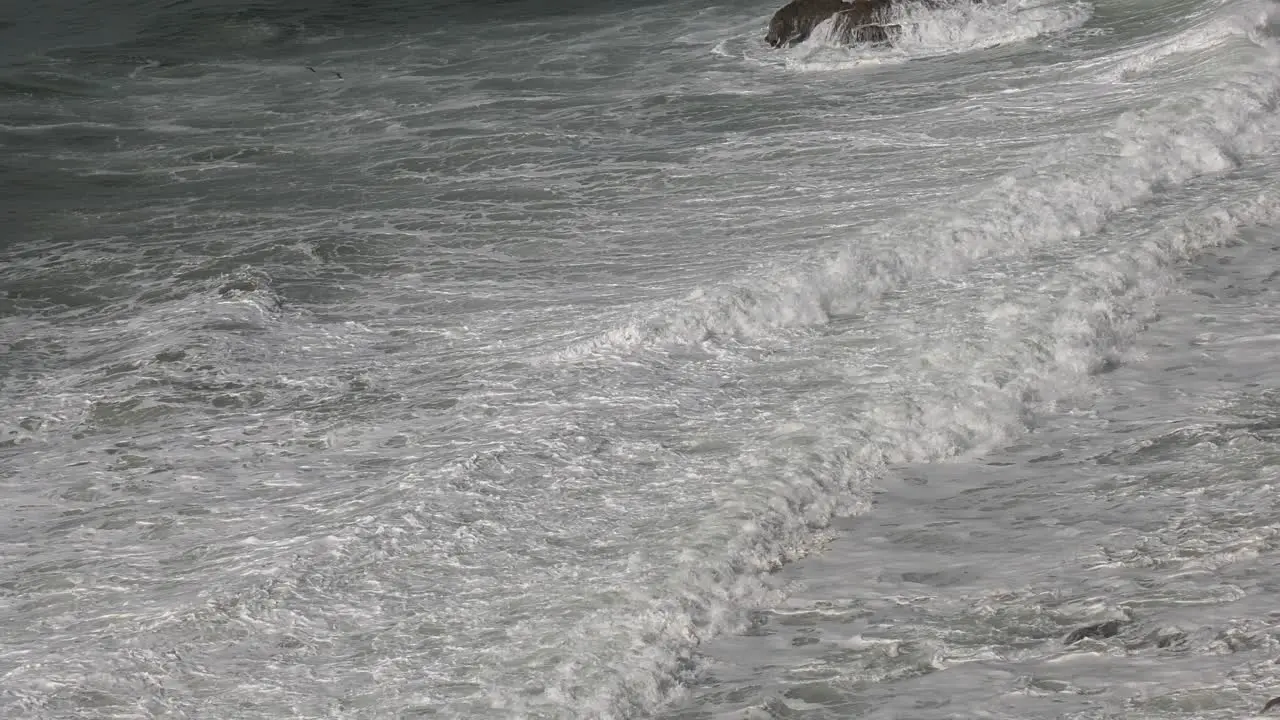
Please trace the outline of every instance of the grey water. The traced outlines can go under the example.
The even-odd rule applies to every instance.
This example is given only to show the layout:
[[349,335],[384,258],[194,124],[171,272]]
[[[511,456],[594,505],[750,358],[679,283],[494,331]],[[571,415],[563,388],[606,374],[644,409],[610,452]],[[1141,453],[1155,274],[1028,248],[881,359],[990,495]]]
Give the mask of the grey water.
[[[762,42],[774,4],[676,2],[306,3],[66,1],[0,10],[0,588],[0,715],[36,718],[524,717],[535,718],[1241,717],[1271,697],[1280,642],[1275,622],[1276,343],[1280,66],[1275,4],[1265,0],[1009,1],[899,10],[904,36],[892,47],[844,47],[821,33],[784,52]],[[1109,632],[1068,643],[1071,631],[1114,621]]]

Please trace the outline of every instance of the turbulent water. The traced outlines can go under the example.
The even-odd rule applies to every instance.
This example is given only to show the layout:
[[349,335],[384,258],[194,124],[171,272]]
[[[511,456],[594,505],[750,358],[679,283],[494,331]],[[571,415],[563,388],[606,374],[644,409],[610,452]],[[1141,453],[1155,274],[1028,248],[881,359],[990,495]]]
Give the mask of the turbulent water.
[[65,0],[0,11],[0,717],[11,718],[1044,718],[1237,718],[1256,713],[1280,686],[1280,283],[1280,9],[1270,0],[1021,0],[899,9],[903,35],[893,47],[841,47],[825,31],[783,52],[762,42],[774,2],[253,2],[249,0]]

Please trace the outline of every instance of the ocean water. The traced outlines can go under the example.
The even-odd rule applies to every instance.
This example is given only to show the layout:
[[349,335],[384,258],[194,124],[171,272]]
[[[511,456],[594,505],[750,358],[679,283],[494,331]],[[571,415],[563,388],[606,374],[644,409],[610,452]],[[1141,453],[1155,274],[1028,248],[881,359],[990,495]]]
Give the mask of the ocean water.
[[905,34],[893,47],[841,47],[823,32],[784,52],[762,42],[775,2],[424,1],[63,0],[0,9],[0,700],[4,718],[1240,718],[1280,693],[1280,329],[1280,6],[1269,0],[1021,0],[899,10]]

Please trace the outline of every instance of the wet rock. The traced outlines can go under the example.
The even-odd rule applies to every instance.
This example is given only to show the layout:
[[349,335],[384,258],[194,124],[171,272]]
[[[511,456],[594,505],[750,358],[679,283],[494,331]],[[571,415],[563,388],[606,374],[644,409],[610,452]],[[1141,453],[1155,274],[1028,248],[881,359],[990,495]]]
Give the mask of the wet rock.
[[1123,621],[1117,620],[1113,620],[1088,626],[1074,630],[1063,639],[1063,644],[1069,646],[1087,638],[1099,639],[1110,638],[1119,633]]

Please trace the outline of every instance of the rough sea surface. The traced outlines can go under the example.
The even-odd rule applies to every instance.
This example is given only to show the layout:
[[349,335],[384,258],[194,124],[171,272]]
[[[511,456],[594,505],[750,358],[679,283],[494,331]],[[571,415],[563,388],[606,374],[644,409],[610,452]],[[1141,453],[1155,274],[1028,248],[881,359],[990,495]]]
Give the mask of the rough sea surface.
[[899,10],[905,33],[894,47],[842,47],[821,28],[805,44],[775,52],[762,39],[777,2],[63,0],[0,6],[0,718],[548,718],[757,720],[765,718],[1246,718],[1280,689],[1280,167],[1280,5],[1270,0],[1013,0]]

